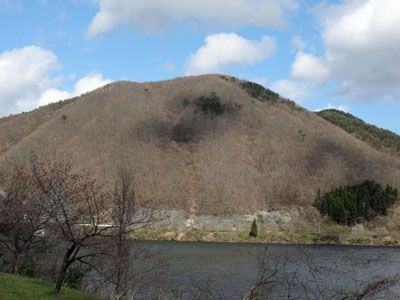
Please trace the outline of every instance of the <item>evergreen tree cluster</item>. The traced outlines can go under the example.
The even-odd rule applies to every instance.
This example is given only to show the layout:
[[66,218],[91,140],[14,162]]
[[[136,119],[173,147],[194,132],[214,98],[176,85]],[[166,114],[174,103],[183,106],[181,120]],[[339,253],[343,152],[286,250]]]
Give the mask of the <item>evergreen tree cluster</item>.
[[297,110],[301,110],[302,108],[298,106],[297,105],[294,101],[287,99],[283,98],[278,94],[268,89],[267,89],[261,85],[253,82],[247,81],[242,81],[241,80],[240,85],[251,97],[256,98],[260,101],[265,102],[271,102],[275,103],[277,102],[287,104],[288,106]]
[[318,194],[315,204],[318,209],[323,215],[327,215],[338,223],[346,225],[353,225],[364,221],[368,221],[379,215],[386,215],[388,210],[395,202],[399,200],[399,193],[397,189],[395,189],[388,185],[384,188],[378,183],[371,181],[366,181],[361,184],[353,186],[344,187],[336,189],[322,196],[318,192]]
[[340,127],[349,133],[354,135],[358,138],[367,143],[378,150],[384,148],[388,149],[390,153],[396,154],[400,154],[400,136],[388,130],[382,129],[375,126],[366,123],[362,120],[348,113],[343,112],[335,109],[327,109],[316,113],[321,117],[339,127]]
[[195,101],[195,105],[197,109],[201,111],[205,114],[209,113],[215,115],[219,115],[223,113],[225,109],[225,105],[222,104],[219,97],[217,96],[215,92],[214,92],[208,97],[206,97],[202,96]]

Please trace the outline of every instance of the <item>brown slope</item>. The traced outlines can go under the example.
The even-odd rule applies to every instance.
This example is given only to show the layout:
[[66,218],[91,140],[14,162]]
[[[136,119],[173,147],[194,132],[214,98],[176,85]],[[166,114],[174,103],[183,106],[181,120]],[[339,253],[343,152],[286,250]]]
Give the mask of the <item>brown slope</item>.
[[[31,126],[31,132],[24,131],[24,138],[4,149],[1,155],[27,157],[31,149],[43,155],[64,152],[71,156],[77,168],[90,170],[100,180],[112,181],[116,168],[122,164],[135,171],[137,191],[142,199],[150,200],[159,206],[184,208],[191,214],[202,212],[213,213],[240,213],[291,205],[311,205],[318,189],[324,191],[341,185],[357,183],[365,179],[370,179],[400,187],[400,161],[374,149],[314,114],[280,101],[267,101],[255,98],[236,80],[217,75],[207,75],[153,83],[143,83],[119,82],[70,101],[50,112],[46,107],[24,115],[15,116],[4,122],[0,121],[0,137],[6,136],[6,131],[22,122],[29,123],[24,119],[31,114],[42,120],[39,126]],[[203,113],[195,103],[202,96],[209,97],[213,91],[224,106],[224,112],[219,114]]]
[[35,130],[48,121],[52,117],[54,112],[69,102],[67,101],[63,101],[46,106],[35,110],[29,113],[24,113],[17,115],[12,115],[8,117],[0,118],[0,125],[2,129],[0,132],[0,155],[4,153],[14,146],[18,144],[22,139],[31,134]]

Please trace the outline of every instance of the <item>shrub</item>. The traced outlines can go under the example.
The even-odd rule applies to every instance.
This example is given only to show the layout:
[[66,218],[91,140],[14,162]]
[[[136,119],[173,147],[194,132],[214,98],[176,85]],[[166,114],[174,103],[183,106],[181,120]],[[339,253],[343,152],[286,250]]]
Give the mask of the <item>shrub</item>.
[[36,266],[32,261],[26,260],[22,262],[19,268],[20,274],[24,276],[30,277],[34,277],[36,272]]
[[338,223],[346,225],[352,225],[364,221],[368,221],[379,215],[386,215],[388,208],[392,206],[399,198],[398,190],[393,188],[388,185],[385,189],[380,185],[372,181],[366,181],[359,185],[344,187],[336,189],[322,196],[318,196],[314,204],[323,215],[327,215]]
[[8,258],[2,253],[0,251],[0,272],[10,272],[10,262]]
[[199,98],[195,101],[195,105],[197,109],[201,111],[205,114],[209,113],[215,115],[219,115],[223,113],[225,109],[225,107],[221,102],[219,97],[213,91],[210,96],[206,97],[203,96]]
[[76,289],[79,288],[85,275],[85,273],[81,268],[77,267],[76,267],[68,270],[65,275],[64,285],[67,287]]
[[253,82],[247,81],[241,82],[242,89],[245,89],[248,94],[254,98],[258,98],[261,100],[268,101],[277,102],[280,98],[278,94],[270,90],[265,88],[261,85]]
[[335,234],[332,233],[328,234],[323,234],[315,238],[314,237],[314,242],[319,242],[331,244],[339,244],[341,243],[341,239],[339,234]]
[[186,124],[181,122],[174,126],[172,129],[171,135],[172,135],[171,139],[179,143],[188,143],[194,140],[195,134],[195,130],[193,126],[190,126],[190,124]]
[[258,235],[258,229],[256,219],[254,219],[252,223],[251,229],[249,235],[251,237],[257,237]]
[[185,97],[182,101],[182,107],[184,107],[184,108],[188,106],[190,103],[190,101],[186,98]]

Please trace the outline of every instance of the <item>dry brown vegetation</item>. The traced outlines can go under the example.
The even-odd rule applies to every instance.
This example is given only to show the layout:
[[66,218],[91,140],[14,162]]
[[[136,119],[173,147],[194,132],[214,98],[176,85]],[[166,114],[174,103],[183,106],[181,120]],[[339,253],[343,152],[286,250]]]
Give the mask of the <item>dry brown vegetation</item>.
[[[76,171],[87,169],[101,182],[112,182],[118,168],[123,163],[135,173],[137,197],[143,201],[151,201],[159,207],[182,207],[191,213],[243,213],[289,206],[311,205],[319,188],[323,192],[342,185],[359,183],[368,179],[400,188],[400,161],[376,150],[337,127],[308,111],[299,109],[283,101],[267,101],[254,98],[243,88],[238,80],[216,75],[207,75],[153,83],[118,82],[77,98],[38,109],[32,112],[0,119],[0,162],[13,157],[20,159],[28,158],[31,150],[42,156],[68,154]],[[222,113],[215,114],[199,111],[195,105],[200,97],[209,97],[213,92],[218,97],[224,108]]]

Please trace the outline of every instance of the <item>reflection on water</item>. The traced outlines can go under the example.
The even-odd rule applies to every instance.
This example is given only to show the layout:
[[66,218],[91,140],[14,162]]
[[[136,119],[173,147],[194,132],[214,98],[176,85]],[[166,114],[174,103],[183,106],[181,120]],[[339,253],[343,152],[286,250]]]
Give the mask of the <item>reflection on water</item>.
[[206,298],[210,297],[227,299],[243,297],[255,285],[260,282],[260,277],[264,276],[264,291],[275,298],[294,298],[303,299],[307,297],[317,299],[334,297],[339,299],[346,294],[367,292],[368,283],[381,281],[381,285],[388,284],[387,290],[374,294],[371,299],[384,298],[394,295],[398,292],[397,286],[381,279],[397,279],[396,274],[400,272],[400,249],[394,248],[346,246],[312,245],[270,245],[226,243],[164,242],[141,242],[141,246],[160,252],[162,256],[168,263],[161,281],[150,288],[173,291],[177,295],[189,297],[201,294]]

